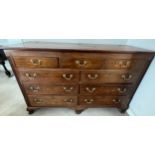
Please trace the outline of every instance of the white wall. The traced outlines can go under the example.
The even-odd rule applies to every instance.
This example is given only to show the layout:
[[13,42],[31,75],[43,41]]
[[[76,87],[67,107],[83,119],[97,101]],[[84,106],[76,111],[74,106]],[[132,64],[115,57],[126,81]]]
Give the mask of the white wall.
[[3,45],[7,45],[8,44],[8,40],[6,39],[0,39],[0,46]]
[[93,44],[117,44],[124,45],[126,44],[128,40],[126,39],[23,39],[23,42],[33,41],[37,41],[50,42],[55,42],[70,43],[86,43],[90,44],[88,43]]
[[26,42],[36,41],[49,42],[53,42],[68,43],[81,43],[96,44],[111,44],[124,45],[126,44],[128,40],[126,39],[0,39],[0,45],[12,45],[21,43]]
[[[128,110],[128,113],[131,115],[145,116],[154,115],[155,117],[155,57],[151,64],[141,83],[136,92],[130,104],[130,106]],[[147,39],[144,39],[140,40],[128,40],[127,45],[130,45],[144,48],[154,50],[155,52],[155,39],[145,40]]]
[[22,40],[20,39],[0,39],[0,45],[4,45],[2,46],[9,45],[18,44],[22,43]]
[[127,45],[130,45],[139,47],[148,49],[153,50],[155,50],[155,39],[130,39],[127,41]]

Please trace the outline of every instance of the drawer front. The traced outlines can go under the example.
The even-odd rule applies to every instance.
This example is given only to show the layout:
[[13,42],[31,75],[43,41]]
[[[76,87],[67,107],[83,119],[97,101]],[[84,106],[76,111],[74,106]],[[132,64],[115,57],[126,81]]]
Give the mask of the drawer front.
[[50,95],[52,96],[47,95],[49,96],[39,95],[40,96],[36,95],[36,97],[34,94],[33,96],[29,96],[29,98],[31,106],[37,106],[35,107],[42,106],[46,107],[51,106],[56,106],[54,107],[61,106],[75,106],[77,103],[77,97],[75,96],[54,96]]
[[144,67],[146,63],[146,60],[140,59],[108,59],[90,58],[64,58],[60,59],[60,67],[63,68],[67,68],[84,69],[120,69],[134,70],[138,70],[139,68],[139,66]]
[[119,96],[127,95],[131,94],[133,87],[134,86],[125,85],[109,86],[92,85],[91,85],[81,85],[80,88],[80,94],[85,95],[121,95]]
[[135,70],[139,69],[139,66],[144,67],[147,62],[146,56],[145,55],[127,54],[123,54],[97,53],[93,54],[88,53],[84,53],[80,52],[82,53],[67,53],[69,54],[64,53],[63,56],[60,57],[60,67],[62,68],[66,68],[85,69],[116,69],[116,70],[120,69]]
[[117,69],[121,70],[119,69],[135,70],[139,70],[139,68],[143,68],[145,66],[146,62],[146,60],[140,59],[134,59],[130,58],[132,59],[106,59],[104,65],[104,67],[102,68],[107,69]]
[[127,97],[109,96],[94,96],[96,97],[92,96],[80,96],[79,103],[79,105],[84,105],[89,107],[90,105],[90,107],[97,106],[107,106],[116,107],[120,107],[122,103],[123,104],[127,104],[129,100],[128,101]]
[[53,84],[58,83],[75,83],[79,81],[79,72],[74,70],[57,70],[59,69],[55,70],[51,69],[47,70],[48,69],[44,70],[40,70],[34,69],[36,70],[19,70],[19,74],[21,82],[22,81],[29,82],[31,81],[35,82],[39,81],[48,82],[46,81],[51,82],[55,83]]
[[81,82],[84,83],[135,83],[137,81],[140,74],[140,72],[135,72],[123,71],[119,71],[113,70],[105,71],[101,70],[103,71],[82,71],[81,74]]
[[68,68],[83,69],[99,69],[103,67],[103,63],[104,63],[103,59],[95,58],[60,58],[60,67],[63,68]]
[[41,84],[39,83],[25,83],[23,84],[25,89],[28,95],[29,94],[77,94],[78,92],[78,85],[53,85],[53,82],[52,84],[48,83]]
[[51,58],[35,57],[13,57],[16,67],[20,67],[31,68],[57,68],[58,66],[58,58]]

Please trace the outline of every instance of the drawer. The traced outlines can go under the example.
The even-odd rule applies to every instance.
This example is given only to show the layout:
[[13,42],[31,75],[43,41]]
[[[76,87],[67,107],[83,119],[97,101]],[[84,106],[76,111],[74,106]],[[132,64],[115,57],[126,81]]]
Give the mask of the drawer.
[[104,67],[102,68],[107,69],[117,69],[121,70],[119,69],[135,70],[139,70],[139,68],[143,68],[146,64],[146,60],[140,59],[135,59],[129,58],[131,59],[105,59],[104,63]]
[[87,69],[114,69],[118,70],[121,69],[134,70],[138,70],[140,65],[142,67],[146,66],[147,60],[145,57],[145,55],[140,55],[126,54],[122,54],[98,53],[92,54],[94,53],[67,53],[69,54],[64,53],[63,56],[60,57],[60,67],[62,68]]
[[25,89],[28,95],[29,94],[77,94],[78,92],[78,85],[53,85],[53,83],[25,83],[23,84]]
[[46,57],[48,58],[40,57],[13,57],[15,65],[17,66],[15,67],[19,67],[34,68],[57,68],[58,66],[58,58]]
[[67,70],[51,69],[45,69],[47,70],[43,69],[42,70],[40,69],[34,69],[36,70],[30,69],[25,70],[27,69],[23,70],[18,70],[20,79],[21,81],[25,81],[29,82],[31,81],[35,82],[40,81],[45,82],[49,81],[47,82],[53,82],[54,84],[57,83],[74,83],[74,84],[79,81],[79,72],[75,70]]
[[103,63],[104,63],[103,59],[97,58],[60,58],[60,67],[63,68],[68,68],[83,69],[98,69],[103,68]]
[[100,70],[96,71],[98,70],[94,71],[82,71],[81,74],[81,83],[133,83],[137,82],[138,79],[140,74],[140,70],[139,72],[134,72],[113,70],[109,70],[105,71],[106,70],[98,71]]
[[31,95],[28,96],[30,101],[31,106],[36,106],[34,107],[43,106],[45,107],[52,106],[56,107],[59,106],[57,107],[62,106],[75,106],[77,103],[77,97],[75,96],[62,96],[58,95],[60,96],[49,95],[51,96],[39,95],[40,96],[36,95],[29,96]]
[[99,106],[108,106],[115,107],[119,107],[123,104],[127,104],[129,100],[129,98],[128,97],[116,96],[80,96],[79,99],[79,105],[84,105],[88,107]]
[[124,85],[110,86],[92,85],[81,85],[80,88],[80,94],[85,95],[121,95],[119,96],[127,95],[132,93],[133,87],[132,85]]

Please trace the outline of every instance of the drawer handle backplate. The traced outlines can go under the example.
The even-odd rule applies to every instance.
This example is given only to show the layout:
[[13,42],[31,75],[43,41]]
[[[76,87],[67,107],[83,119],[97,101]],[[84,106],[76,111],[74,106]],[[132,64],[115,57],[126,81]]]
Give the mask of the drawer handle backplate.
[[64,91],[67,92],[71,92],[73,89],[73,87],[63,87]]
[[121,76],[124,81],[128,81],[128,80],[132,79],[133,76],[130,74],[124,74]]
[[73,74],[63,74],[62,77],[66,80],[70,81],[73,77]]
[[119,99],[113,99],[113,101],[112,99],[113,103],[118,104],[122,101]]
[[73,99],[64,99],[64,102],[67,103],[73,103]]
[[33,100],[36,104],[40,104],[43,103],[43,100],[38,98],[34,98],[34,100]]
[[85,66],[87,63],[87,61],[85,60],[76,60],[75,63],[81,67]]
[[120,93],[124,93],[128,90],[125,88],[117,88],[117,91]]
[[38,86],[30,86],[29,89],[30,90],[34,92],[38,92],[40,89],[40,87]]
[[88,103],[86,104],[90,104],[95,100],[91,99],[84,99],[84,102]]
[[89,79],[93,80],[97,79],[99,75],[97,74],[91,75],[93,74],[89,74],[87,75]]
[[41,65],[41,60],[39,59],[32,59],[30,60],[33,65]]
[[25,74],[26,76],[27,77],[31,80],[35,79],[37,77],[37,73],[27,73]]
[[117,61],[115,64],[116,67],[125,68],[126,68],[130,67],[131,61],[127,60],[119,60],[121,61]]
[[86,91],[90,93],[93,93],[96,89],[97,88],[92,88],[86,87]]

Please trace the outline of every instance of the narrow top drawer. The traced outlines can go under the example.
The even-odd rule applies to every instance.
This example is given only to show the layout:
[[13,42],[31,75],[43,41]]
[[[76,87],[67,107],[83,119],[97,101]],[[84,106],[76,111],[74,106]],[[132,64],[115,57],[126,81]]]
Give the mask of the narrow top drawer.
[[44,57],[13,57],[14,62],[17,68],[18,67],[33,68],[57,68],[58,66],[58,58],[49,57],[45,58],[47,57],[42,58]]
[[93,58],[82,58],[84,57],[78,58],[60,58],[60,68],[81,69],[104,69],[108,70],[111,69],[118,70],[122,69],[131,70],[139,70],[140,67],[144,67],[147,61],[145,59],[141,59],[129,58],[128,56],[125,58],[121,58],[117,57],[113,58],[102,58],[102,54],[100,59],[95,57]]
[[103,63],[104,63],[103,59],[97,58],[77,58],[67,57],[69,58],[65,57],[67,58],[60,58],[60,67],[63,68],[79,69],[98,69],[103,67]]

